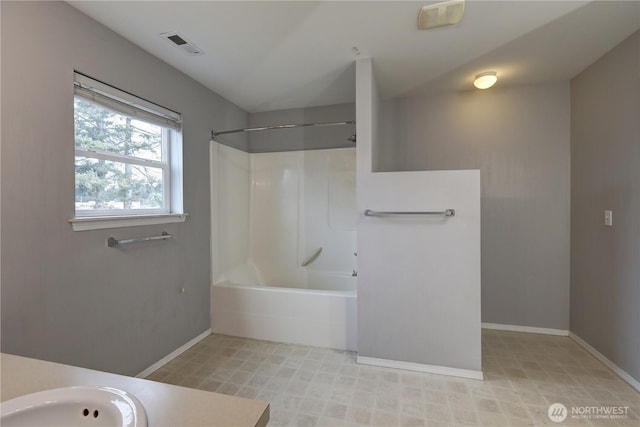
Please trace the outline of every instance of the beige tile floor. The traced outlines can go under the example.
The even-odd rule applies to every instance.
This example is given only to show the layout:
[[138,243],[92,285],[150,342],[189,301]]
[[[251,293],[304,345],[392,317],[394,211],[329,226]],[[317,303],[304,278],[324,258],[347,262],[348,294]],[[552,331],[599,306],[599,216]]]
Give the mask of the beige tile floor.
[[[151,375],[148,379],[221,393],[270,401],[271,426],[455,426],[461,425],[510,426],[566,425],[640,426],[640,394],[570,339],[565,337],[487,330],[483,330],[483,361],[484,381],[358,365],[353,352],[267,342],[219,335],[212,335]],[[568,408],[612,406],[628,407],[627,418],[611,419],[586,419],[569,417],[561,424],[554,423],[547,416],[549,404],[560,402]]]

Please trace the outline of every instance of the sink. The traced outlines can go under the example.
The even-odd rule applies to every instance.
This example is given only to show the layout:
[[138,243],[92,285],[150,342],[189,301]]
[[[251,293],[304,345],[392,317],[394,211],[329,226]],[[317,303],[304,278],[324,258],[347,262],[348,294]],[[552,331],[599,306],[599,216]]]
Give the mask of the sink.
[[0,426],[5,427],[61,426],[85,426],[100,427],[105,426],[114,427],[118,426],[127,427],[147,427],[147,419],[145,410],[141,403],[132,395],[116,388],[96,386],[73,386],[42,391],[22,396],[1,403],[1,413]]

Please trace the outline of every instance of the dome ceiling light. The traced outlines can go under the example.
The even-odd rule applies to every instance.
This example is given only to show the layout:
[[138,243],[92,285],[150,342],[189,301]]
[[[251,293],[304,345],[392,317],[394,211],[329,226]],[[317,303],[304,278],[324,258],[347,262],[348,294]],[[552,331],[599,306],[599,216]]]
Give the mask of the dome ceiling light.
[[494,71],[484,72],[476,75],[474,82],[474,86],[479,89],[487,89],[493,86],[497,81],[497,73]]

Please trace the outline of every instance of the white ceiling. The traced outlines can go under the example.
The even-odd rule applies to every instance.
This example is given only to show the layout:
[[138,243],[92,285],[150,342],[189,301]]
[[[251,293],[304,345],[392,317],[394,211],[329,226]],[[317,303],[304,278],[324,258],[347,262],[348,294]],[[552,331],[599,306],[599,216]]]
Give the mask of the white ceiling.
[[[446,90],[470,90],[474,74],[488,70],[496,70],[503,86],[568,80],[640,27],[640,0],[598,2],[576,1],[467,1],[463,18],[459,25],[423,31],[416,29],[419,8],[434,1],[237,1],[69,1],[71,5],[248,111],[252,112],[351,102],[355,100],[354,59],[372,57],[380,91],[383,98],[425,94]],[[160,33],[176,31],[202,49],[203,55],[191,56],[169,43]],[[359,48],[359,56],[353,52],[353,47]]]

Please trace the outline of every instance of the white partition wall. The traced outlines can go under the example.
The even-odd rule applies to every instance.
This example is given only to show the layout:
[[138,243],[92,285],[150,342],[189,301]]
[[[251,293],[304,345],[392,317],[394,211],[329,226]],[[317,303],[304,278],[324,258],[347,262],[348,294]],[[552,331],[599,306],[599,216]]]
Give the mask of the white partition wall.
[[[358,288],[358,362],[370,364],[477,378],[481,378],[480,259],[480,175],[478,170],[450,171],[394,172],[375,173],[378,163],[377,146],[386,142],[378,139],[377,126],[378,100],[371,60],[358,60],[356,71],[357,92],[357,128]],[[365,209],[380,211],[441,211],[454,208],[456,216],[404,217],[371,217],[363,215]]]

